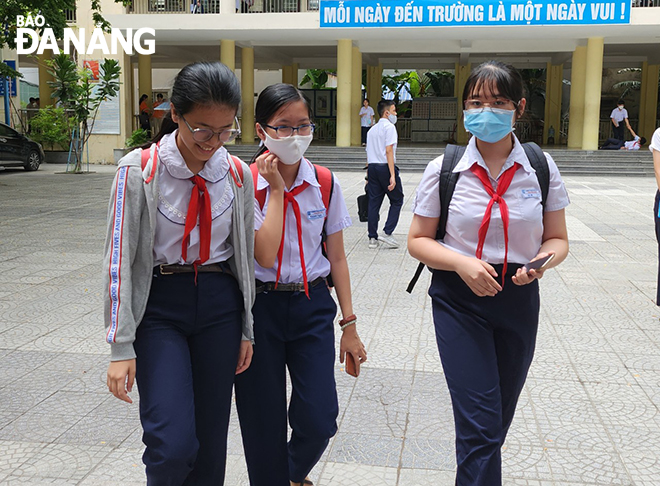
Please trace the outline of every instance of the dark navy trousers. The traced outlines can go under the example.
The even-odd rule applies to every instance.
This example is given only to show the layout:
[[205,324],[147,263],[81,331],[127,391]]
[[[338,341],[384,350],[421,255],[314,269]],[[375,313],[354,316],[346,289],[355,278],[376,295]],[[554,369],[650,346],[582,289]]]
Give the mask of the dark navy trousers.
[[228,426],[230,414],[232,391],[241,337],[242,295],[234,278],[224,273],[198,273],[196,285],[194,273],[170,275],[154,275],[145,316],[138,327],[134,346],[137,357],[137,381],[140,399],[140,413],[146,448],[143,457],[149,486],[221,486],[224,482]]
[[386,234],[391,235],[397,226],[404,198],[403,190],[398,167],[395,166],[395,177],[396,187],[391,191],[386,190],[390,183],[390,174],[388,164],[373,164],[368,164],[367,187],[367,193],[369,198],[368,215],[368,238],[378,238],[378,226],[380,209],[385,196],[389,197],[390,205],[387,219],[384,228]]
[[[477,297],[455,272],[435,271],[429,293],[432,298],[434,322],[438,347],[452,401],[456,432],[457,486],[501,486],[501,449],[512,421],[518,399],[524,384],[533,356],[538,326],[539,308],[538,280],[521,287],[512,283],[511,277],[519,266],[510,264],[504,289],[494,297]],[[502,265],[495,265],[497,272],[501,275]]]
[[[249,369],[236,377],[235,391],[246,459],[251,486],[290,486],[289,481],[302,482],[318,461],[337,430],[338,404],[334,374],[335,344],[333,325],[337,307],[326,285],[321,284],[310,288],[310,299],[302,292],[266,292],[258,294],[253,308],[255,340],[253,361]],[[290,439],[287,444],[287,392],[286,369],[288,367],[292,388],[288,412],[289,424],[292,430]]]
[[660,209],[660,191],[657,191],[656,194],[654,206],[654,217],[656,238],[658,243],[658,255],[659,259],[658,272],[657,295],[656,296],[656,304],[660,307],[660,217],[659,213]]

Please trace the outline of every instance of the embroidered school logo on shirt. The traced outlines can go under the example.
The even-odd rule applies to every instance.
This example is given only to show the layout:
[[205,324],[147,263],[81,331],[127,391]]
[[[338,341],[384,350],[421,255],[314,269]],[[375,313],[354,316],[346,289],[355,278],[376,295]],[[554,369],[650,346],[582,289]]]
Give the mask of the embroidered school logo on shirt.
[[522,189],[522,197],[525,199],[532,198],[537,199],[541,199],[541,194],[540,190],[536,189]]
[[326,214],[326,208],[321,208],[323,209],[319,209],[307,211],[307,216],[309,220],[311,220],[324,219]]

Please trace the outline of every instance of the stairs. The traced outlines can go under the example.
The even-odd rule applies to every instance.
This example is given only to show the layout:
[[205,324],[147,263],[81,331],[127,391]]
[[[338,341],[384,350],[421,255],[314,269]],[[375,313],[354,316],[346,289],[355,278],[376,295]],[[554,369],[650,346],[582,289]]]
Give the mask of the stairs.
[[[638,176],[654,176],[652,155],[646,146],[638,151],[589,151],[569,150],[565,148],[544,148],[554,159],[562,175],[585,175]],[[310,160],[333,170],[348,171],[359,171],[364,168],[366,161],[366,153],[364,147],[355,147],[339,148],[329,145],[311,145],[305,155]],[[430,161],[443,153],[445,147],[429,145],[401,146],[397,147],[397,166],[403,171],[422,172]],[[248,163],[257,149],[257,145],[237,145],[227,147],[231,154],[239,157]]]

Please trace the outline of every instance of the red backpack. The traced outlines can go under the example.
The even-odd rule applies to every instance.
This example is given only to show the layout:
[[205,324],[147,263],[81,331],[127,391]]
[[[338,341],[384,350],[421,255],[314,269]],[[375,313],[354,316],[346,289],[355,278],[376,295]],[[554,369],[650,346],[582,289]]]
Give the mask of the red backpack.
[[[326,229],[327,215],[333,192],[334,184],[334,174],[328,168],[319,165],[313,164],[316,178],[320,185],[320,189],[323,203],[326,210],[321,238],[322,238],[322,255],[327,258],[327,253],[326,242],[327,238]],[[253,162],[250,166],[253,178],[255,191],[255,198],[258,202],[261,209],[263,209],[267,192],[267,188],[257,189],[258,176],[259,176],[257,164]],[[329,287],[333,286],[331,275],[328,275],[327,280]]]

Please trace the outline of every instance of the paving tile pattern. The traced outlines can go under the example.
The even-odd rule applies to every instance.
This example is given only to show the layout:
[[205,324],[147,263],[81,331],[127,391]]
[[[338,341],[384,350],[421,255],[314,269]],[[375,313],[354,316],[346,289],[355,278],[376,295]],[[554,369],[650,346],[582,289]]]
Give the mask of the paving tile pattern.
[[[566,214],[572,250],[564,265],[546,275],[541,284],[542,308],[536,355],[503,454],[504,484],[519,486],[660,485],[660,312],[653,302],[656,282],[657,246],[653,231],[652,206],[656,182],[651,178],[571,177],[565,179],[572,203]],[[62,167],[45,165],[36,173],[6,170],[0,173],[0,485],[39,485],[132,486],[145,484],[136,391],[132,394],[136,403],[130,406],[111,397],[104,384],[108,350],[103,340],[100,274],[107,202],[114,168],[96,165],[96,173],[77,176],[58,174]],[[421,174],[401,174],[407,199],[395,237],[403,244],[398,250],[368,250],[365,224],[357,222],[356,197],[363,192],[362,173],[337,173],[355,226],[344,232],[360,333],[370,356],[358,380],[347,376],[338,362],[336,370],[340,406],[339,431],[311,476],[318,486],[405,486],[454,484],[454,435],[451,404],[437,351],[427,290],[430,274],[425,273],[411,296],[403,291],[417,264],[405,251],[406,232],[411,220],[410,203]],[[237,419],[234,411],[230,428],[226,485],[248,485]]]

